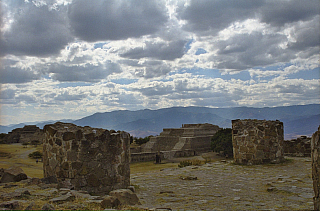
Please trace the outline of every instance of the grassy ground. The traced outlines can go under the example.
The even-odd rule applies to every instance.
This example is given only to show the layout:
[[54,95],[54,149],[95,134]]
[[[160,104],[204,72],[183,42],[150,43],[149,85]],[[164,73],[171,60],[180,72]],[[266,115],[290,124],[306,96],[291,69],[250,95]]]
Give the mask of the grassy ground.
[[[21,144],[0,144],[0,168],[8,168],[14,166],[21,167],[28,176],[31,177],[43,178],[43,166],[42,162],[36,163],[36,160],[28,157],[29,154],[35,151],[42,151],[42,145],[35,147],[30,145],[26,147]],[[171,163],[154,164],[154,162],[146,162],[134,163],[130,164],[131,173],[142,173],[152,171],[158,171],[162,169],[169,168],[178,168],[179,161],[188,160],[195,160],[193,159],[199,160],[203,162],[208,159],[213,161],[217,159],[221,159],[220,157],[216,157],[212,154],[208,153],[201,157],[201,156],[186,158],[177,158],[174,163],[169,162]]]
[[35,151],[42,151],[42,146],[40,145],[36,147],[30,145],[26,147],[21,144],[1,144],[0,147],[0,154],[4,156],[0,156],[0,168],[8,168],[13,166],[22,168],[25,173],[30,177],[35,177],[42,178],[43,176],[43,170],[42,163],[40,162],[36,163],[36,160],[28,157],[29,154]]

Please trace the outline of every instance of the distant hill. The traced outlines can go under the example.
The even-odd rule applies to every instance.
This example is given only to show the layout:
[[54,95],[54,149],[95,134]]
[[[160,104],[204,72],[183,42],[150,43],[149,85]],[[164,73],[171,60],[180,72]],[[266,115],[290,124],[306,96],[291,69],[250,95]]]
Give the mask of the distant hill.
[[[144,109],[146,110],[130,111],[126,110],[98,113],[76,120],[66,120],[63,122],[71,122],[80,126],[87,126],[118,130],[123,130],[128,132],[132,135],[138,137],[144,137],[150,135],[157,135],[161,132],[163,128],[179,128],[182,124],[193,123],[209,123],[217,125],[224,128],[231,128],[231,120],[236,119],[259,119],[274,120],[278,119],[284,123],[285,139],[290,139],[302,135],[311,136],[317,129],[320,124],[320,104],[312,104],[310,105],[305,105],[259,108],[245,107],[223,108],[193,107],[176,107],[154,110]],[[33,123],[42,128],[47,123],[53,123],[52,122]],[[9,130],[7,126],[0,126],[0,132],[8,132],[3,129]],[[17,127],[23,127],[24,124],[10,126],[9,131]]]

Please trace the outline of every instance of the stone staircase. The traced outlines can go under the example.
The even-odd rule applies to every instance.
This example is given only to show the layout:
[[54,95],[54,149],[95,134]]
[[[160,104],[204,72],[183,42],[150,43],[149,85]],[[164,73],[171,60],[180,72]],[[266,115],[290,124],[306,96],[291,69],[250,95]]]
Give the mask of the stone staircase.
[[181,138],[180,139],[175,145],[172,150],[174,151],[178,150],[182,150],[186,143],[186,140],[188,139]]

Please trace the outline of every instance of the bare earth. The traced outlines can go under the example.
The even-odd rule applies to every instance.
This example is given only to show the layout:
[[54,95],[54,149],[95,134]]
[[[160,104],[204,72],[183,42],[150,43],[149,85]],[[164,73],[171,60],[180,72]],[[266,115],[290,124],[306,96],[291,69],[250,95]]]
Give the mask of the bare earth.
[[[230,161],[225,162],[217,161],[200,166],[189,166],[182,168],[168,168],[150,172],[131,174],[131,182],[136,188],[136,192],[142,204],[140,208],[170,208],[174,210],[277,210],[313,210],[313,191],[311,173],[311,158],[289,158],[289,161],[283,164],[278,164],[247,166],[235,165]],[[197,176],[197,180],[182,180],[181,177],[189,177],[193,178]]]

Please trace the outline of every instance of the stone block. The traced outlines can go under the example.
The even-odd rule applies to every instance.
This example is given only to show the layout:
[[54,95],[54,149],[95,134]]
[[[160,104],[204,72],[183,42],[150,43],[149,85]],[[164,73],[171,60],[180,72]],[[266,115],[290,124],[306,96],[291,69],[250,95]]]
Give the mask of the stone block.
[[[100,195],[104,195],[117,188],[127,188],[130,184],[130,169],[129,165],[130,159],[129,153],[130,147],[130,136],[127,132],[111,133],[107,130],[87,127],[80,127],[73,124],[59,122],[54,124],[45,126],[48,131],[45,130],[46,135],[43,146],[44,156],[43,168],[45,177],[53,176],[57,179],[59,187],[73,188],[76,190],[83,190],[87,191],[91,194]],[[49,144],[52,139],[53,145]],[[53,144],[60,142],[61,139],[61,144]],[[103,167],[107,165],[107,169]],[[48,157],[49,153],[52,156]],[[110,181],[105,180],[110,179]]]
[[[275,160],[276,157],[278,161],[279,160],[283,160],[283,123],[277,120],[276,121],[258,120],[253,120],[247,119],[243,120],[237,119],[239,120],[232,120],[232,130],[237,132],[233,132],[232,140],[233,144],[233,149],[234,159],[235,163],[244,164],[257,164],[262,163],[262,160]],[[254,154],[256,156],[250,156],[246,154]]]

